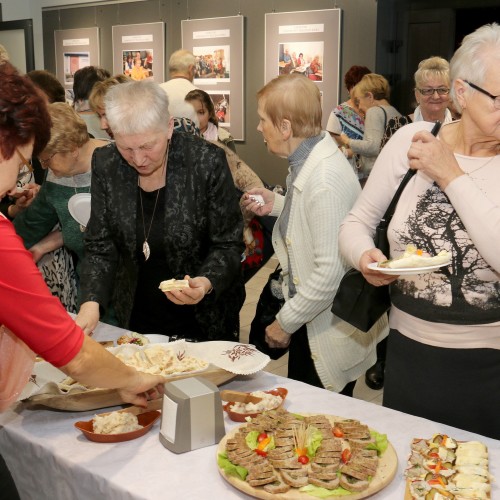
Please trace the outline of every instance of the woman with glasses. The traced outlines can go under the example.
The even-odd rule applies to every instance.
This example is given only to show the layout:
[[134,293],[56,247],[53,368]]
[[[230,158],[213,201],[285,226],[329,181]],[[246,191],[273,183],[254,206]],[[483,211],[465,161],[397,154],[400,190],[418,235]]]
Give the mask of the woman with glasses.
[[[82,195],[90,193],[91,173],[91,159],[95,148],[107,145],[108,141],[90,138],[84,120],[67,103],[51,103],[48,108],[52,123],[50,141],[38,157],[43,169],[48,169],[47,177],[33,203],[15,218],[14,223],[17,232],[23,239],[26,247],[31,251],[36,263],[49,252],[64,246],[76,256],[76,278],[79,274],[79,264],[83,256],[83,232],[85,224],[73,218],[70,212],[73,206],[77,209],[84,203]],[[55,276],[45,275],[46,281],[50,284],[50,288],[58,288],[61,300],[70,312],[76,312],[77,300],[77,280],[73,277],[69,280],[63,269],[54,268]],[[56,225],[60,226],[54,231]]]
[[[389,120],[401,114],[389,103],[390,89],[388,81],[381,75],[373,73],[365,74],[354,88],[352,94],[356,105],[359,110],[365,117],[365,127],[362,139],[354,139],[350,138],[345,134],[341,132],[339,142],[348,147],[352,152],[360,156],[360,183],[364,185],[379,154],[381,141],[387,124]],[[352,155],[349,151],[347,155]]]
[[409,123],[420,121],[434,122],[439,121],[444,124],[449,123],[452,119],[451,111],[448,109],[449,103],[450,84],[449,67],[449,62],[440,57],[431,57],[420,62],[417,70],[414,75],[415,85],[414,93],[417,106],[414,112],[408,115],[396,117],[388,121],[381,144],[381,148],[383,148],[392,135],[401,127]]
[[[144,406],[147,398],[157,397],[165,378],[160,376],[145,374],[125,365],[100,345],[82,332],[57,299],[51,295],[35,265],[30,253],[25,250],[10,221],[0,213],[0,412],[15,402],[31,375],[36,353],[74,379],[89,386],[118,389],[123,400]],[[15,192],[17,177],[28,159],[41,153],[50,137],[50,117],[43,101],[28,78],[21,76],[9,62],[0,65],[0,199]],[[4,460],[0,455],[0,482],[3,498],[15,499],[19,497]],[[27,411],[21,407],[15,410],[21,412]]]
[[[391,284],[390,330],[386,364],[383,404],[391,408],[499,439],[500,375],[500,148],[500,25],[485,25],[466,37],[450,62],[451,97],[462,117],[443,126],[437,138],[430,134],[434,124],[420,120],[399,129],[381,152],[365,189],[341,227],[340,236],[341,251],[350,264],[361,270],[367,280],[375,286]],[[379,261],[400,256],[409,243],[434,256],[443,249],[451,253],[451,261],[443,266],[413,275],[393,276],[367,266]],[[390,256],[373,247],[373,231],[388,206],[402,178],[409,168],[416,171],[404,190],[389,227]]]

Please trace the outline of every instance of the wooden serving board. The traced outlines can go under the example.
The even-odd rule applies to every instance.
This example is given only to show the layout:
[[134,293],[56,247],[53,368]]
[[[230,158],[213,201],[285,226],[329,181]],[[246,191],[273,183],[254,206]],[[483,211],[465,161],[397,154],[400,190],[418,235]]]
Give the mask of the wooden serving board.
[[[120,405],[124,403],[116,389],[96,389],[68,394],[41,394],[32,396],[25,401],[30,403],[44,406],[53,409],[69,411],[86,411]],[[218,386],[236,377],[236,374],[211,365],[202,372],[189,373],[168,377],[168,381],[172,381],[197,376],[205,378]]]
[[[328,497],[332,499],[358,500],[366,498],[381,490],[391,483],[397,471],[398,460],[396,452],[391,443],[388,443],[388,447],[381,457],[379,457],[379,463],[376,474],[370,483],[369,488],[362,492],[341,496],[340,497],[334,496]],[[298,500],[310,500],[315,498],[308,493],[299,491],[299,489],[291,488],[287,493],[270,494],[261,487],[253,487],[238,477],[226,474],[225,471],[218,467],[220,473],[224,478],[228,482],[241,491],[250,496],[261,499]],[[220,442],[217,449],[217,456],[225,451],[227,440],[233,437],[239,430],[243,426],[239,426],[231,430]],[[336,419],[345,419],[345,417],[338,417],[330,415],[326,415],[332,422]],[[316,414],[301,414],[306,417]]]

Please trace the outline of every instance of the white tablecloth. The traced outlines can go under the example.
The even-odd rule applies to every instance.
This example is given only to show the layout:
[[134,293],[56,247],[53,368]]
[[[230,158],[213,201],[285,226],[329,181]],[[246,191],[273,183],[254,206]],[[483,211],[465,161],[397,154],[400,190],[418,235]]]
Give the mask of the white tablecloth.
[[[68,500],[187,499],[222,500],[236,498],[250,498],[226,482],[218,472],[215,445],[178,455],[167,450],[159,441],[159,421],[146,436],[132,441],[114,444],[91,443],[72,425],[79,420],[90,420],[95,412],[63,412],[20,404],[0,416],[0,450],[16,481],[22,500]],[[222,388],[249,391],[286,387],[289,392],[284,407],[292,412],[322,413],[358,419],[380,432],[387,434],[398,455],[398,472],[390,486],[370,498],[383,500],[402,500],[405,487],[403,473],[411,440],[415,437],[429,438],[436,433],[445,433],[459,440],[480,440],[488,446],[490,455],[490,471],[500,482],[500,441],[495,440],[344,396],[264,372],[252,376],[238,377]],[[94,334],[96,340],[115,340],[125,332],[121,329],[100,323]],[[491,498],[495,500],[500,490],[498,484],[494,481]],[[225,417],[226,432],[238,425]]]
[[[159,440],[159,421],[145,437],[132,441],[114,444],[102,444],[88,441],[73,425],[76,421],[92,419],[93,412],[61,412],[37,408],[33,410],[20,403],[16,408],[0,415],[0,450],[12,472],[22,499],[50,500],[95,499],[216,499],[249,498],[226,482],[219,473],[216,463],[216,445],[177,455],[164,448]],[[399,460],[398,473],[389,486],[371,498],[389,500],[402,500],[404,492],[403,472],[412,437],[429,437],[435,433],[445,433],[459,440],[481,440],[488,446],[490,455],[490,472],[500,480],[500,442],[447,426],[398,412],[359,400],[346,397],[268,373],[262,372],[253,376],[237,378],[223,387],[232,389],[247,390],[269,389],[281,386],[289,390],[285,408],[295,412],[317,412],[358,419],[380,432],[385,433],[396,450]],[[500,489],[496,481],[491,492],[493,500],[499,495]],[[226,431],[237,425],[225,416]]]

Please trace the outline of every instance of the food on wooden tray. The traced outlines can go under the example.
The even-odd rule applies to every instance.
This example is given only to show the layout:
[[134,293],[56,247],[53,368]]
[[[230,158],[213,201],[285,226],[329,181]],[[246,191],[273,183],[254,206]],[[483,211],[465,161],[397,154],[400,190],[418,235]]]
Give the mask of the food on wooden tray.
[[476,441],[466,442],[458,442],[449,436],[438,434],[429,439],[415,439],[411,445],[411,452],[405,474],[407,478],[409,497],[416,500],[463,500],[467,499],[486,500],[490,498],[491,487],[490,483],[491,477],[488,471],[488,451],[484,444]]
[[99,434],[120,434],[134,431],[142,428],[143,426],[139,424],[136,416],[127,412],[120,412],[113,412],[103,415],[95,415],[92,422],[93,424],[93,432]]
[[417,248],[413,245],[407,245],[406,249],[402,256],[394,259],[379,262],[378,267],[398,269],[426,267],[445,264],[451,261],[451,253],[445,250],[440,251],[437,255],[433,256],[426,252]]
[[147,344],[150,342],[148,338],[141,334],[134,332],[130,332],[124,335],[123,335],[117,339],[117,345],[129,344],[133,344],[142,346]]
[[170,279],[168,280],[162,281],[159,286],[159,287],[162,292],[166,292],[174,290],[184,289],[189,287],[189,280],[184,280]]
[[294,488],[314,494],[319,488],[329,490],[334,495],[347,495],[368,490],[371,481],[376,474],[379,463],[378,455],[383,453],[388,445],[386,436],[370,431],[368,427],[358,421],[323,415],[302,416],[290,413],[282,409],[276,409],[261,414],[239,428],[225,443],[225,453],[219,454],[218,464],[225,474],[236,475],[250,486],[272,494],[292,492]]
[[115,355],[126,364],[133,367],[142,372],[167,376],[175,374],[202,370],[208,367],[209,363],[201,359],[191,356],[186,355],[184,351],[178,352],[171,348],[160,345],[150,345],[143,348],[132,353],[128,352],[118,352]]
[[232,404],[231,411],[238,413],[258,413],[274,409],[281,405],[283,399],[280,395],[276,395],[269,392],[259,391],[255,391],[250,393],[250,395],[262,398],[258,403],[243,403],[237,402]]

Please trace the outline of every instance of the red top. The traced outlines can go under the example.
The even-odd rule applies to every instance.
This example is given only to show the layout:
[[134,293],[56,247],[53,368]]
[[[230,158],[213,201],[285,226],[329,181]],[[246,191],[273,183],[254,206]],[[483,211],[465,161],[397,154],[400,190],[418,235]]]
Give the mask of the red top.
[[4,325],[27,344],[33,351],[57,367],[63,366],[72,360],[80,350],[83,343],[84,335],[82,331],[68,314],[58,299],[52,296],[41,274],[33,261],[31,253],[25,249],[22,241],[9,221],[0,215],[0,325]]

